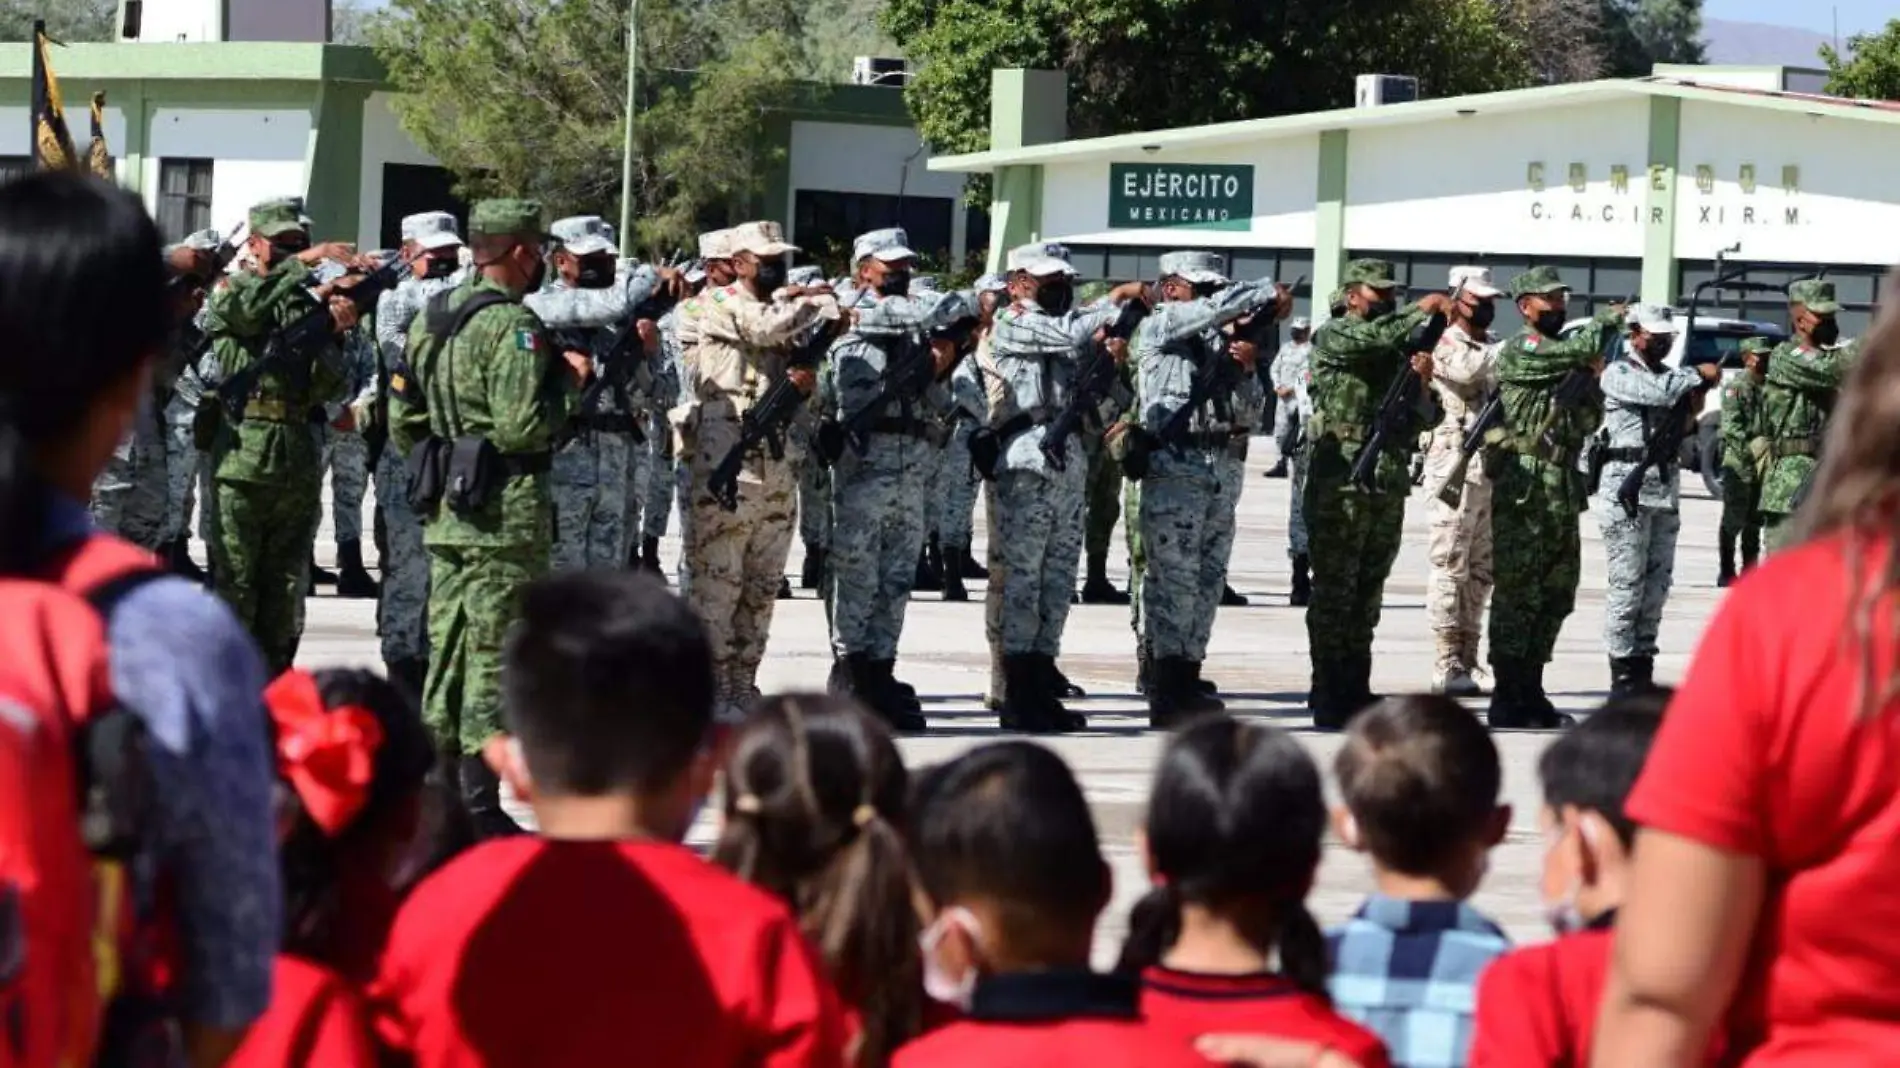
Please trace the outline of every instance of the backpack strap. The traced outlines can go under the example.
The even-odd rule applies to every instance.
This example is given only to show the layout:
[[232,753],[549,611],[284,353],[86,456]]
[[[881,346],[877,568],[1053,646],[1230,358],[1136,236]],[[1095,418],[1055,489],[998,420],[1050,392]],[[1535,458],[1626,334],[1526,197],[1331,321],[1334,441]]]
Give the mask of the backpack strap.
[[486,308],[500,304],[513,303],[508,296],[491,289],[483,289],[475,292],[458,307],[451,311],[448,306],[453,290],[447,290],[431,298],[425,310],[425,324],[429,333],[441,344],[445,344],[465,328],[475,315]]

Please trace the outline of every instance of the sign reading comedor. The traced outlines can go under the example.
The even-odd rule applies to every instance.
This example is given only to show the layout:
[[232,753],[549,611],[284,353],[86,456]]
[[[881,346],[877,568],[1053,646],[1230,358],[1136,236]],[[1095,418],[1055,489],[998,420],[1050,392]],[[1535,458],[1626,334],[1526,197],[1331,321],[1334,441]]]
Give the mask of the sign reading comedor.
[[1252,165],[1115,163],[1110,168],[1109,225],[1111,229],[1150,228],[1182,228],[1245,231],[1251,228],[1254,180]]

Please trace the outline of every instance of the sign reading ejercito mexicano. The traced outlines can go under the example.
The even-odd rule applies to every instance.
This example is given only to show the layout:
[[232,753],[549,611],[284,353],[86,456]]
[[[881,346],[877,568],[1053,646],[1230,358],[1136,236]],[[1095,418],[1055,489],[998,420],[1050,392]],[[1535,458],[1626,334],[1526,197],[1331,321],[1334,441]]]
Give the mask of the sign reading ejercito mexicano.
[[1250,229],[1253,205],[1253,165],[1115,163],[1110,165],[1109,228],[1182,228],[1245,231]]

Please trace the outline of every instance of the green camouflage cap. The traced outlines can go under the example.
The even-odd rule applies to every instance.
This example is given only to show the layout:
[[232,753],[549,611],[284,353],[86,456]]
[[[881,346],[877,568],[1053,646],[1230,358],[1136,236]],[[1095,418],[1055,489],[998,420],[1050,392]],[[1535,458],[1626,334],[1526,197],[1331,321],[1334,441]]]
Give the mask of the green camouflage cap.
[[1789,299],[1791,304],[1801,305],[1817,315],[1837,314],[1841,309],[1833,283],[1824,279],[1806,279],[1793,283],[1789,288]]
[[1398,284],[1395,278],[1394,266],[1391,262],[1377,259],[1358,259],[1347,263],[1343,276],[1343,282],[1346,287],[1361,284],[1380,289],[1396,288]]
[[1567,291],[1570,287],[1562,282],[1556,269],[1549,266],[1537,266],[1514,277],[1509,284],[1508,290],[1513,300],[1532,295],[1544,295],[1561,291]]
[[542,220],[542,207],[539,201],[524,199],[489,199],[477,203],[471,211],[469,229],[472,237],[515,236],[542,239],[546,233]]
[[1741,353],[1765,354],[1771,352],[1774,346],[1769,339],[1762,337],[1749,337],[1742,340],[1737,348]]
[[299,205],[288,199],[277,199],[259,203],[251,208],[248,217],[249,232],[270,238],[294,232],[302,233]]
[[1343,308],[1347,302],[1346,288],[1342,287],[1332,291],[1329,297],[1327,306],[1329,310],[1334,309]]

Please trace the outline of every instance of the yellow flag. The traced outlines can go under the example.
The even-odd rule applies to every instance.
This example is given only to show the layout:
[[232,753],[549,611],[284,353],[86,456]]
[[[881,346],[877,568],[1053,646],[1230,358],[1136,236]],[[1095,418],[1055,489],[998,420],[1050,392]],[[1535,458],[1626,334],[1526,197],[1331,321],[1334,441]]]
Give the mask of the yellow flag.
[[113,161],[107,146],[103,127],[106,94],[102,91],[94,93],[91,102],[91,140],[88,156],[89,171],[97,177],[108,180],[114,179]]
[[53,43],[46,34],[43,22],[37,20],[34,25],[34,50],[32,56],[32,96],[33,150],[36,164],[43,169],[77,169],[80,165],[66,124],[57,82],[50,65],[50,49]]

